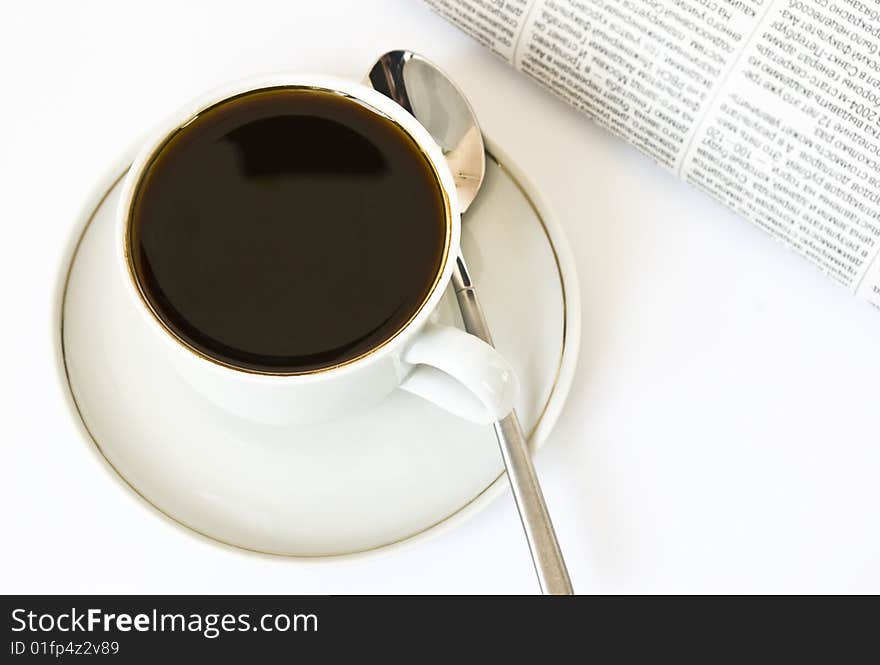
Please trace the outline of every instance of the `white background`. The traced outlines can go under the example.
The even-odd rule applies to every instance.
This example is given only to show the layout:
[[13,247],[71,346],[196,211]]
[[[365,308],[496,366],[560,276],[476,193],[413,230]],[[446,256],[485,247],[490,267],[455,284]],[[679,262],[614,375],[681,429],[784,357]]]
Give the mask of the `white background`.
[[572,242],[580,275],[584,334],[579,368],[568,406],[536,462],[578,592],[880,592],[880,312],[856,300],[797,256],[661,169],[516,73],[414,0],[235,1],[213,2],[7,2],[0,11],[0,148],[2,420],[2,592],[221,593],[531,593],[537,588],[509,493],[461,527],[394,553],[343,561],[305,562],[242,553],[190,535],[129,496],[88,450],[67,417],[52,358],[51,307],[57,269],[70,226],[99,175],[150,125],[205,88],[248,74],[284,69],[360,77],[380,52],[410,47],[439,62],[467,91],[486,130],[530,174],[560,218]]

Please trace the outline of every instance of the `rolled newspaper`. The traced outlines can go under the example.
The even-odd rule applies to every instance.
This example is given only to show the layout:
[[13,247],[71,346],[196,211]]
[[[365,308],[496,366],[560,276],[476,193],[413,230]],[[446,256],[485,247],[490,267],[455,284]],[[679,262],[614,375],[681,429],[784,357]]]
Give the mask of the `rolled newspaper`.
[[880,308],[880,0],[424,0],[430,6],[521,71],[688,182],[705,191],[803,255],[850,290]]

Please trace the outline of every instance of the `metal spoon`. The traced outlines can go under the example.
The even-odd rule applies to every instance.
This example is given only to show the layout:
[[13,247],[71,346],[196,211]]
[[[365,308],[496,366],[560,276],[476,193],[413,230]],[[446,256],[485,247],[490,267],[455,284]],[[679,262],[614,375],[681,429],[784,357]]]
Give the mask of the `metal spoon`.
[[[369,72],[366,82],[408,110],[429,132],[442,149],[455,181],[461,212],[465,212],[476,197],[485,175],[485,149],[481,132],[474,113],[464,95],[445,73],[428,60],[410,51],[396,50],[382,55]],[[527,442],[516,414],[513,410],[507,417],[495,423],[494,427],[542,591],[547,594],[572,594],[573,590],[529,452]],[[463,256],[459,254],[452,280],[466,330],[492,345],[491,335]]]

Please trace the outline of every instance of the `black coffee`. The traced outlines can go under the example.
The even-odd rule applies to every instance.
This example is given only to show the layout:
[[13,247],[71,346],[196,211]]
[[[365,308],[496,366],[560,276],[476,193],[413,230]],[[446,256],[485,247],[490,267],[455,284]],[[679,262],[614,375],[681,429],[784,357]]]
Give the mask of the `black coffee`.
[[188,345],[222,363],[259,372],[300,373],[334,366],[361,356],[395,335],[416,313],[434,287],[446,248],[448,232],[444,199],[434,171],[416,143],[396,124],[346,97],[328,92],[293,88],[274,88],[241,95],[208,109],[174,134],[157,152],[139,184],[132,204],[129,248],[135,274],[144,297],[167,327]]

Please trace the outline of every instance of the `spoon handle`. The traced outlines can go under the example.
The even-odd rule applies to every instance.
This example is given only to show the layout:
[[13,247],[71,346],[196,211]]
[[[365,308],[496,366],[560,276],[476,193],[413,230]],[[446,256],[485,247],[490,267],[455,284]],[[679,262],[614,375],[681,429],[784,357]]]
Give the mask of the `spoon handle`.
[[[525,532],[542,592],[551,595],[572,595],[573,591],[567,570],[532,462],[527,442],[515,411],[511,411],[509,415],[494,424],[494,428],[523,527]],[[458,255],[452,281],[466,330],[494,346],[488,326],[463,256]]]

